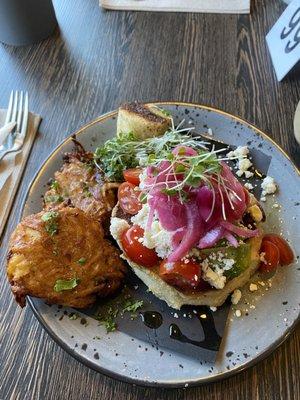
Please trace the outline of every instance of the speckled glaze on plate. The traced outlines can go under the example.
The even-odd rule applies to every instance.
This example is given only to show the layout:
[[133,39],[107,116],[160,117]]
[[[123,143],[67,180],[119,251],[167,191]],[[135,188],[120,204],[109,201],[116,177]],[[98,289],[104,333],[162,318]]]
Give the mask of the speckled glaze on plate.
[[[251,294],[248,284],[243,290],[243,301],[230,312],[223,341],[215,365],[209,365],[165,350],[163,351],[120,332],[106,334],[104,328],[95,320],[84,315],[76,320],[71,320],[68,315],[72,310],[66,308],[46,305],[43,301],[31,298],[29,302],[37,318],[56,342],[77,359],[86,365],[98,371],[121,380],[147,386],[176,387],[186,387],[219,380],[234,374],[256,363],[268,355],[287,338],[299,319],[300,291],[300,266],[298,262],[299,255],[295,263],[288,267],[279,268],[277,274],[263,285],[258,284],[258,290]],[[197,132],[206,133],[209,127],[213,130],[214,137],[232,145],[247,145],[251,148],[258,148],[266,154],[272,157],[269,174],[274,177],[280,188],[274,199],[271,195],[265,204],[270,230],[274,231],[273,226],[280,224],[280,229],[292,245],[298,256],[300,236],[300,182],[299,173],[281,149],[264,134],[255,127],[240,119],[218,110],[199,105],[167,102],[159,104],[170,111],[177,123],[184,119],[187,126],[194,126]],[[23,216],[40,211],[42,207],[41,195],[45,192],[47,182],[62,165],[62,154],[73,148],[69,137],[51,154],[39,171],[30,187],[24,203]],[[87,150],[91,150],[113,136],[116,130],[116,112],[112,112],[98,118],[78,131],[77,137]],[[242,310],[242,317],[237,318],[234,313],[235,309]],[[281,204],[281,208],[271,208],[275,202]],[[261,277],[254,277],[250,282],[261,281]]]

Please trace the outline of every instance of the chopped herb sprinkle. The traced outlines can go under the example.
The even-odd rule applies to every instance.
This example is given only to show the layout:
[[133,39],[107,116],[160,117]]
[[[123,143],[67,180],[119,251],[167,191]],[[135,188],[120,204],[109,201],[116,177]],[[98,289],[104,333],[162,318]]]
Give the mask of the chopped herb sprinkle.
[[127,298],[125,302],[114,304],[116,305],[111,306],[106,309],[101,313],[95,316],[102,326],[103,324],[106,329],[107,333],[117,330],[117,324],[115,320],[119,313],[119,310],[121,310],[121,316],[126,312],[132,313],[131,314],[129,319],[134,320],[137,316],[136,312],[139,308],[143,306],[143,301],[141,300],[134,301]]
[[47,203],[59,203],[64,201],[64,198],[60,195],[49,195],[44,197],[44,201]]
[[86,197],[91,197],[92,195],[92,194],[89,189],[89,186],[85,183],[83,183],[83,192]]
[[54,180],[51,182],[50,188],[55,190],[55,191],[59,190],[59,185],[58,181]]
[[127,300],[124,305],[124,307],[122,311],[123,313],[126,312],[130,312],[134,313],[140,308],[143,306],[143,302],[142,300],[134,301],[131,300]]
[[78,315],[78,314],[73,312],[69,314],[69,319],[72,320],[77,320],[79,316]]
[[45,221],[45,229],[47,233],[51,236],[52,236],[58,233],[58,221],[59,213],[55,211],[48,211],[43,214],[41,218],[44,223]]
[[76,262],[82,266],[86,263],[86,258],[83,257],[81,258]]
[[172,114],[168,111],[164,109],[159,108],[159,109],[162,113],[163,114],[168,117]]
[[117,326],[115,319],[117,317],[119,310],[117,309],[113,310],[112,307],[109,307],[107,311],[107,315],[104,316],[100,314],[97,315],[96,318],[100,323],[101,324],[103,324],[106,329],[107,333],[111,332],[116,330]]
[[54,286],[54,290],[55,292],[59,292],[73,289],[79,284],[80,280],[76,278],[72,278],[68,280],[60,279],[57,280]]

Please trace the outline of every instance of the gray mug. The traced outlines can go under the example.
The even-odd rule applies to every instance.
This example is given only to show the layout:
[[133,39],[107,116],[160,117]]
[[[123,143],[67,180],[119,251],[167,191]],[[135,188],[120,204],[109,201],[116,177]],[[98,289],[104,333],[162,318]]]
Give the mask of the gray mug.
[[57,25],[57,22],[52,2],[52,0],[0,0],[0,42],[10,45],[17,46],[27,45],[39,42],[52,34]]

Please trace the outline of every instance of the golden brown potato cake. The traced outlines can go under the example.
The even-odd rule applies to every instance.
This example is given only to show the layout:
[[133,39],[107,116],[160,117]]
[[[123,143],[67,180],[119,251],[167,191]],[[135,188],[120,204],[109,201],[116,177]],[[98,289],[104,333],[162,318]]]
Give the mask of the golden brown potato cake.
[[44,197],[45,209],[49,210],[60,205],[71,205],[80,209],[92,218],[106,224],[108,223],[112,209],[116,203],[116,190],[118,184],[106,182],[102,179],[101,174],[93,162],[93,154],[85,151],[81,145],[74,139],[76,148],[74,152],[66,154],[64,158],[64,164],[60,171],[55,172],[54,179],[52,182],[51,187],[46,193]]
[[80,308],[88,307],[96,300],[96,296],[103,297],[113,293],[119,288],[125,272],[125,267],[119,256],[119,251],[104,238],[103,230],[98,222],[91,219],[79,209],[70,207],[63,207],[48,211],[44,211],[27,217],[17,226],[10,240],[10,248],[8,256],[7,273],[16,300],[21,306],[25,306],[25,299],[26,295],[43,298],[48,302]]

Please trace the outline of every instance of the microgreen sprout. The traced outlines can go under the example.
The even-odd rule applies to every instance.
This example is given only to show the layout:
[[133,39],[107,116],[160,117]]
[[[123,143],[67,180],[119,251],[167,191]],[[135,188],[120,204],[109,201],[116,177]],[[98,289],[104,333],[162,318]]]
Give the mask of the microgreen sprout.
[[158,157],[165,158],[173,149],[179,145],[188,146],[194,148],[204,148],[207,143],[202,141],[200,137],[192,137],[190,134],[192,127],[186,128],[181,127],[184,121],[175,127],[172,118],[172,127],[163,136],[153,137],[143,140],[141,140],[132,132],[124,134],[107,141],[103,146],[97,148],[94,155],[94,161],[97,167],[103,171],[107,179],[113,181],[123,181],[123,171],[128,168],[143,167],[148,165],[149,157]]
[[[227,149],[215,150],[214,145],[211,150],[199,148],[191,154],[186,153],[186,148],[178,146],[176,152],[165,153],[158,157],[152,154],[148,157],[148,164],[152,167],[149,171],[148,178],[143,183],[143,191],[150,194],[154,191],[159,190],[168,196],[178,196],[182,203],[189,200],[191,192],[195,189],[205,185],[212,189],[212,206],[208,216],[206,222],[210,219],[213,213],[216,201],[216,193],[218,193],[221,200],[222,217],[226,220],[225,201],[225,195],[228,199],[231,209],[235,209],[232,202],[232,195],[242,201],[239,197],[227,184],[226,180],[222,175],[222,165],[217,155]],[[224,161],[230,158],[223,158]]]

